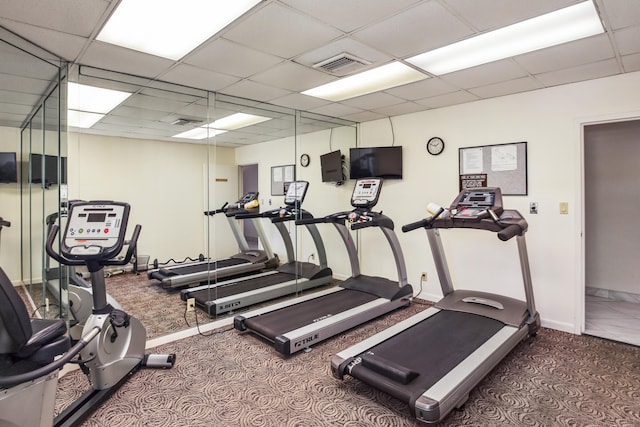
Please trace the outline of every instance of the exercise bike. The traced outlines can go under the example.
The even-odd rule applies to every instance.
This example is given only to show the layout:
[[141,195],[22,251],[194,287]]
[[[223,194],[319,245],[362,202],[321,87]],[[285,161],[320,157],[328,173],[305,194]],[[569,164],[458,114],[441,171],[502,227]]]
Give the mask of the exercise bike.
[[[175,364],[175,354],[161,355],[145,355],[146,330],[139,320],[119,309],[113,308],[107,301],[103,270],[105,266],[127,264],[133,255],[141,227],[136,225],[124,259],[115,259],[123,248],[130,207],[127,203],[99,201],[77,203],[71,207],[65,231],[61,237],[59,253],[52,247],[60,228],[54,224],[47,238],[46,247],[48,255],[62,264],[71,266],[86,265],[91,276],[93,311],[84,325],[82,336],[71,348],[65,320],[30,319],[23,302],[4,272],[0,270],[0,425],[17,426],[70,426],[79,424],[141,367],[170,368]],[[65,364],[73,361],[78,354],[77,362],[89,378],[92,388],[62,412],[54,420],[55,391],[57,384],[57,371]]]

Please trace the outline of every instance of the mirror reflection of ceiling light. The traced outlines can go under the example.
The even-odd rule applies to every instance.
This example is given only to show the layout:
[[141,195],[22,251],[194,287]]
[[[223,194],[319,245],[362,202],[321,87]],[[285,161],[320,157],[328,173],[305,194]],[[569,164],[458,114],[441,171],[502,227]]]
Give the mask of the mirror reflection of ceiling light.
[[230,0],[226,1],[200,0],[161,1],[155,0],[122,0],[98,35],[97,40],[162,57],[174,60],[181,58],[259,3],[262,0]]
[[227,131],[240,129],[249,126],[266,121],[271,120],[271,118],[243,113],[236,113],[202,126],[174,135],[175,138],[202,139],[209,138]]
[[603,33],[604,29],[592,0],[561,9],[446,46],[409,58],[406,61],[435,75],[440,75],[533,51]]
[[391,63],[356,74],[301,92],[303,94],[335,102],[367,94],[418,81],[427,78],[427,75],[408,66],[400,62],[391,62]]
[[83,128],[90,128],[101,119],[105,116],[104,114],[85,112],[74,110],[67,110],[67,122],[68,126],[72,127]]
[[67,114],[68,126],[83,128],[90,128],[99,120],[129,97],[131,93],[70,82],[67,84],[67,104],[68,110]]
[[219,130],[211,129],[204,126],[195,128],[172,136],[175,138],[181,138],[199,140],[214,136],[226,132],[225,130]]

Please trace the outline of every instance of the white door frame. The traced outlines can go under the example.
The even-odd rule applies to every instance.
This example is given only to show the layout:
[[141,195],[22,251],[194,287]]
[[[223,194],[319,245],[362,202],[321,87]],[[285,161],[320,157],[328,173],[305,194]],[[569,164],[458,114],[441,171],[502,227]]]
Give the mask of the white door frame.
[[576,289],[576,294],[577,308],[575,312],[574,327],[574,333],[581,334],[585,333],[586,315],[585,305],[586,281],[585,270],[586,266],[585,223],[585,148],[584,131],[586,126],[634,120],[640,120],[640,111],[634,112],[587,117],[579,119],[576,127],[579,133],[580,148],[580,165],[579,169],[580,183],[577,193],[579,201],[580,211],[580,215],[577,222],[576,247],[579,251],[576,276],[578,280],[579,285]]

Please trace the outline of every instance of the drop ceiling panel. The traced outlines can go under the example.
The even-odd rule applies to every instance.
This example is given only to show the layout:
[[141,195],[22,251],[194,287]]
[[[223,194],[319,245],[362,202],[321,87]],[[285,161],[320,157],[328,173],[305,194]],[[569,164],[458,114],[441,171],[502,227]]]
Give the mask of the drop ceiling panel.
[[618,31],[614,33],[615,40],[616,39],[620,54],[623,55],[627,55],[640,52],[640,26],[637,26]]
[[279,105],[285,106],[289,108],[302,110],[307,111],[319,107],[323,105],[327,105],[329,101],[305,95],[298,93],[290,93],[290,94],[277,98],[271,101]]
[[539,89],[544,86],[530,76],[517,79],[511,80],[484,86],[471,89],[468,91],[481,98],[488,97],[494,97]]
[[234,27],[225,33],[224,37],[255,49],[285,58],[290,58],[309,50],[317,48],[326,43],[341,36],[342,33],[315,20],[276,3],[270,4],[244,19],[241,26]]
[[531,74],[538,74],[558,70],[565,69],[584,64],[601,61],[606,59],[613,58],[615,55],[610,42],[606,34],[600,35],[532,52],[515,57],[515,61],[519,64]]
[[467,91],[459,91],[417,100],[415,102],[426,107],[431,109],[438,108],[475,101],[481,99],[477,96]]
[[640,25],[640,9],[636,0],[600,0],[599,3],[602,3],[607,16],[609,25],[608,26],[609,29],[617,30],[623,28],[636,25]]
[[352,0],[348,1],[340,0],[324,0],[320,1],[298,0],[283,0],[283,2],[292,6],[310,15],[315,17],[321,21],[346,32],[351,32],[361,27],[395,14],[405,8],[418,2],[417,0]]
[[274,66],[284,60],[282,58],[246,47],[240,44],[232,42],[223,38],[219,38],[209,42],[192,54],[188,55],[183,62],[198,67],[240,78],[245,78],[263,70]]
[[342,104],[355,107],[362,109],[374,109],[398,104],[406,102],[405,100],[384,92],[378,92],[371,94],[362,96],[342,101]]
[[93,42],[89,47],[81,59],[83,64],[99,68],[145,77],[154,77],[164,71],[172,65],[173,61],[155,56],[139,52],[102,42]]
[[196,87],[214,91],[218,91],[239,81],[241,79],[227,75],[184,64],[180,64],[161,75],[162,79],[167,82]]
[[294,92],[300,92],[329,82],[335,79],[325,73],[288,61],[286,61],[261,73],[252,76],[250,80],[260,83],[288,90]]
[[458,90],[458,88],[443,80],[444,79],[434,77],[426,79],[413,83],[385,90],[385,92],[406,100],[415,100],[431,96],[441,95],[440,94],[453,92]]
[[142,94],[134,94],[128,98],[122,105],[136,108],[160,111],[163,112],[173,112],[178,110],[187,106],[187,102],[169,99],[165,99],[153,96],[150,96]]
[[338,103],[333,103],[310,110],[311,112],[335,117],[343,117],[348,115],[355,114],[362,111],[362,109],[357,108]]
[[630,55],[624,56],[622,57],[622,61],[624,69],[627,72],[640,71],[640,54],[632,54],[634,55]]
[[536,80],[540,81],[546,86],[552,86],[576,82],[584,80],[594,79],[608,76],[618,74],[619,68],[617,61],[614,58],[609,60],[602,61],[595,63],[591,63],[572,68],[545,73],[540,74],[535,76]]
[[54,1],[38,0],[19,0],[21,1],[2,2],[2,16],[8,19],[58,31],[85,37],[89,37],[108,8],[110,1],[104,0],[58,0]]
[[88,39],[82,37],[31,25],[8,20],[0,18],[0,24],[6,28],[19,34],[36,44],[49,51],[55,55],[68,61],[74,61],[80,54]]
[[481,31],[490,30],[505,26],[531,18],[573,4],[578,3],[583,0],[537,0],[533,1],[511,0],[444,0],[453,10],[467,22],[471,23],[476,30]]
[[396,57],[402,58],[429,50],[461,39],[472,34],[472,30],[467,25],[456,18],[439,3],[434,1],[426,2],[383,21],[353,33],[353,37]]
[[221,90],[222,93],[229,95],[250,99],[267,102],[273,99],[281,97],[292,92],[283,89],[271,87],[266,85],[248,80],[243,80],[228,87]]
[[511,59],[505,59],[459,71],[441,76],[441,78],[456,87],[464,89],[489,85],[499,82],[512,80],[518,78],[527,76],[527,72]]
[[374,112],[389,117],[412,113],[424,110],[423,106],[419,104],[411,102],[405,102],[403,103],[385,107],[370,109]]

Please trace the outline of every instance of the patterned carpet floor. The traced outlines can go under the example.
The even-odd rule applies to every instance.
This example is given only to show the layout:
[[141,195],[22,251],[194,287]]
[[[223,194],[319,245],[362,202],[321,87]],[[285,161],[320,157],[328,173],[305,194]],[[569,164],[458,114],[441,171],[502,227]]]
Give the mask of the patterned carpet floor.
[[[86,426],[273,426],[405,426],[424,425],[411,417],[407,405],[355,379],[337,380],[330,375],[330,359],[333,354],[423,309],[425,305],[413,303],[411,307],[402,309],[319,344],[310,351],[284,359],[268,345],[251,334],[242,334],[234,330],[219,330],[208,336],[195,336],[158,347],[156,353],[177,353],[176,366],[170,370],[142,370],[137,373],[85,422]],[[457,426],[640,426],[640,348],[585,336],[577,336],[543,328],[536,337],[522,343],[475,388],[462,408],[451,413],[441,425]],[[58,391],[57,408],[63,408],[89,386],[86,378],[78,371],[61,378]]]

